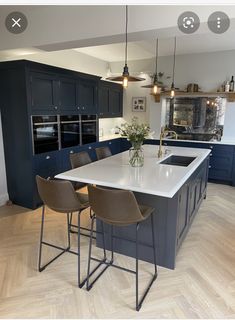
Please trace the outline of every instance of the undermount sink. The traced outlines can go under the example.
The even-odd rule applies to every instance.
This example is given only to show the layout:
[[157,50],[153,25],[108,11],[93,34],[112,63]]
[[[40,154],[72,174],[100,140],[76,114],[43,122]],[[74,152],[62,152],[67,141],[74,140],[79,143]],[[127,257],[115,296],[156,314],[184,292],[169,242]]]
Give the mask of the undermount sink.
[[178,166],[182,166],[186,167],[190,164],[196,159],[196,157],[180,156],[173,155],[160,162],[160,164],[173,165]]

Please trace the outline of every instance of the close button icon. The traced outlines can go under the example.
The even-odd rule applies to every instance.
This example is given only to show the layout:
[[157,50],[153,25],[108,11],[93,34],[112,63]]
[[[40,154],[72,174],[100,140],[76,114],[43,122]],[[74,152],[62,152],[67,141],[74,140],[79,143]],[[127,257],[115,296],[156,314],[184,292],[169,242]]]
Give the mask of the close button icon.
[[5,25],[8,31],[14,34],[19,34],[23,32],[24,32],[27,27],[28,23],[26,16],[23,13],[19,12],[12,12],[7,16],[5,21]]

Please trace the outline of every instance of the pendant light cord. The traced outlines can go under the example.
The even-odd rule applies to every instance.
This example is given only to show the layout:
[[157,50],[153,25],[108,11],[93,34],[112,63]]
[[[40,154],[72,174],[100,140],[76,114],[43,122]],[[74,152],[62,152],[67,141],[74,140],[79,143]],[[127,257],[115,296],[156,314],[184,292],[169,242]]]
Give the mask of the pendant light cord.
[[173,76],[172,80],[174,81],[172,81],[174,84],[175,80],[175,67],[176,53],[176,36],[174,39],[174,53],[173,68]]
[[125,42],[126,40],[125,47],[125,65],[127,65],[127,48],[128,38],[127,34],[128,26],[128,7],[126,4],[126,20],[125,35]]
[[158,69],[158,39],[157,37],[156,44],[156,55],[155,70],[155,75],[157,75]]

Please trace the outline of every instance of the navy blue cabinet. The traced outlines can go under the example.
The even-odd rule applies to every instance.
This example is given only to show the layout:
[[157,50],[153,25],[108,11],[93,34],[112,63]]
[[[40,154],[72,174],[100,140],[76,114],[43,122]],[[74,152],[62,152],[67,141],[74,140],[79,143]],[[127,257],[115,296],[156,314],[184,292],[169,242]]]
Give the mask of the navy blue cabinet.
[[29,79],[30,85],[29,83],[28,92],[31,105],[31,113],[37,112],[41,113],[46,111],[49,112],[53,112],[57,113],[59,109],[59,104],[58,89],[59,83],[56,75],[44,72],[30,72]]
[[182,187],[178,193],[178,205],[177,218],[178,216],[177,223],[177,249],[178,249],[187,233],[189,226],[198,210],[201,203],[203,199],[206,195],[207,179],[208,170],[209,156],[199,167]]
[[[2,123],[4,141],[4,145],[7,179],[9,198],[16,204],[30,208],[35,208],[40,204],[35,181],[35,175],[40,175],[44,177],[53,176],[60,172],[70,169],[69,153],[73,150],[68,149],[40,154],[34,156],[32,140],[33,136],[31,119],[33,115],[62,115],[97,114],[97,88],[100,77],[85,74],[73,71],[24,60],[13,61],[0,63],[0,87]],[[93,149],[90,153],[95,160],[95,153]],[[79,150],[76,146],[74,152]],[[43,128],[46,130],[47,126]]]
[[[235,146],[230,145],[226,145],[214,143],[209,143],[195,142],[185,141],[169,140],[167,141],[163,140],[163,146],[176,146],[181,147],[196,148],[211,149],[208,176],[209,181],[216,182],[222,182],[231,184],[235,185]],[[159,144],[159,140],[151,140],[149,139],[144,142],[147,144]]]
[[189,186],[187,182],[181,189],[179,193],[178,200],[178,243],[182,241],[180,240],[183,239],[184,235],[185,234],[188,222],[188,200]]
[[82,79],[84,80],[79,80],[78,87],[78,95],[79,113],[86,114],[97,114],[97,86],[95,82],[96,81]]
[[59,79],[59,88],[58,92],[59,96],[59,101],[60,109],[61,113],[65,112],[66,114],[69,112],[73,112],[77,113],[79,112],[79,108],[77,92],[77,81],[71,78],[61,77]]
[[39,175],[45,178],[50,177],[54,177],[54,176],[62,171],[61,160],[61,158],[60,153],[56,152],[48,152],[50,153],[46,153],[34,156],[33,160],[34,164],[34,171],[35,175]]
[[98,112],[99,118],[107,118],[118,117],[122,117],[123,113],[123,89],[122,85],[116,83],[104,81],[100,81],[99,83],[98,92]]

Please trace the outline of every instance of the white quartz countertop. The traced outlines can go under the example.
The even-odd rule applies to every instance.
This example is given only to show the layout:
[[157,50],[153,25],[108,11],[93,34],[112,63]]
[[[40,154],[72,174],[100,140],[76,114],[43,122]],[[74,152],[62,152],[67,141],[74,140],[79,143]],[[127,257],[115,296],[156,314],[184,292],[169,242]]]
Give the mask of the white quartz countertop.
[[[144,166],[139,168],[134,168],[129,165],[129,152],[127,151],[102,160],[97,161],[82,167],[65,172],[57,175],[56,178],[64,179],[72,181],[76,181],[110,187],[123,189],[165,197],[172,198],[176,193],[203,161],[210,153],[210,149],[187,148],[177,147],[169,147],[166,149],[170,150],[170,154],[159,159],[157,157],[158,146],[148,145],[144,145]],[[177,155],[195,157],[197,158],[187,167],[159,164],[163,160],[171,155]]]

